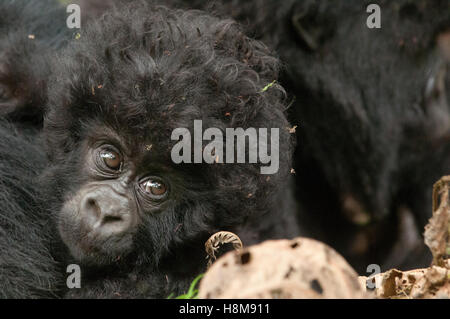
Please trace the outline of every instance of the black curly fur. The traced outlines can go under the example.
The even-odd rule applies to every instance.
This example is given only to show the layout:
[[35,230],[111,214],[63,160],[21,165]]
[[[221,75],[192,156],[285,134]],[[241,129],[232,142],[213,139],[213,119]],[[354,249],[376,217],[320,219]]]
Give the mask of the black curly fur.
[[[114,131],[127,145],[133,162],[137,163],[146,145],[153,145],[152,152],[158,155],[158,161],[141,163],[140,169],[166,170],[174,185],[175,195],[159,213],[143,215],[142,226],[134,238],[135,251],[106,269],[83,267],[85,289],[69,291],[69,297],[166,297],[170,293],[184,293],[195,275],[205,270],[204,243],[213,232],[230,229],[243,238],[245,244],[255,243],[269,238],[292,237],[298,234],[292,202],[289,182],[293,144],[285,114],[284,90],[278,84],[263,92],[265,86],[277,79],[279,64],[264,45],[245,36],[233,20],[221,20],[200,11],[176,11],[138,1],[126,7],[119,7],[81,32],[81,38],[62,51],[57,60],[54,79],[49,86],[48,113],[45,120],[46,145],[51,163],[44,177],[47,183],[45,197],[56,222],[63,202],[86,182],[88,176],[80,175],[82,150],[88,138],[100,138],[106,129]],[[192,164],[174,165],[169,156],[174,142],[169,139],[173,129],[179,127],[192,128],[194,119],[203,119],[203,127],[280,128],[280,172],[269,177],[260,174],[259,164],[226,164],[222,165]]]
[[[277,51],[286,66],[282,75],[282,83],[290,93],[295,94],[297,102],[291,108],[291,123],[299,125],[297,135],[299,142],[295,166],[299,188],[298,199],[305,207],[301,223],[312,231],[310,235],[330,243],[342,253],[361,271],[374,260],[383,261],[385,267],[417,267],[427,265],[431,259],[428,254],[418,257],[405,247],[401,254],[391,253],[391,258],[387,258],[389,249],[398,238],[401,218],[397,213],[400,207],[408,207],[415,219],[417,228],[408,231],[421,233],[431,213],[431,190],[434,182],[450,171],[450,149],[448,120],[450,116],[449,101],[446,108],[424,97],[425,87],[442,60],[436,49],[436,35],[450,29],[450,5],[448,1],[412,0],[393,1],[385,0],[375,2],[381,7],[382,29],[370,29],[366,27],[367,7],[372,1],[345,0],[337,1],[291,0],[256,0],[250,1],[228,0],[178,0],[178,5],[183,7],[208,8],[222,16],[231,16],[245,26],[249,35],[263,41]],[[371,216],[372,224],[364,228],[350,223],[343,213],[343,203],[350,195]],[[366,233],[371,243],[363,253],[352,251],[353,243],[361,240],[361,232]],[[315,40],[316,45],[313,49],[298,29],[298,24]],[[447,98],[450,91],[450,76],[447,70]]]

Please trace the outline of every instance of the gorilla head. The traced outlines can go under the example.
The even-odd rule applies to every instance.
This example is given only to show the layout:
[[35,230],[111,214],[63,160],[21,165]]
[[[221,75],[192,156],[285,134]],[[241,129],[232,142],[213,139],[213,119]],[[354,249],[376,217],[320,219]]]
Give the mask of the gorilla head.
[[[81,34],[81,38],[61,53],[54,79],[49,88],[49,113],[45,121],[45,131],[51,166],[47,174],[49,202],[56,217],[59,234],[73,257],[84,265],[97,266],[116,265],[127,269],[143,267],[176,272],[197,270],[204,267],[204,243],[211,234],[220,230],[236,231],[248,244],[268,238],[294,236],[297,232],[295,218],[289,204],[289,182],[292,142],[285,116],[284,91],[278,84],[267,86],[277,78],[278,62],[264,45],[245,36],[233,21],[217,19],[200,11],[173,11],[166,8],[138,3],[114,10]],[[261,163],[241,164],[175,164],[170,157],[174,141],[170,138],[175,128],[193,129],[194,120],[202,120],[203,129],[216,128],[224,132],[226,128],[279,128],[280,161],[278,173],[269,176],[260,174]]]

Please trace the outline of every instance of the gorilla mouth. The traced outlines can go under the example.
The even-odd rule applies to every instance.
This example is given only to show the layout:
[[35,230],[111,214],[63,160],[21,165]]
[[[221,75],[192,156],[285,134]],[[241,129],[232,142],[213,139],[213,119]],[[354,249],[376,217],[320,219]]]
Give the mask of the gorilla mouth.
[[59,232],[65,244],[74,258],[83,264],[96,265],[106,265],[117,261],[131,252],[133,244],[133,236],[130,232],[106,236],[102,236],[102,233],[94,229],[90,229],[81,223],[77,223],[77,220],[67,221],[61,220],[59,226]]
[[132,243],[132,238],[131,234],[120,236],[116,236],[101,240],[94,234],[88,233],[84,238],[70,246],[69,248],[74,258],[82,262],[88,264],[103,265],[112,263],[131,253]]

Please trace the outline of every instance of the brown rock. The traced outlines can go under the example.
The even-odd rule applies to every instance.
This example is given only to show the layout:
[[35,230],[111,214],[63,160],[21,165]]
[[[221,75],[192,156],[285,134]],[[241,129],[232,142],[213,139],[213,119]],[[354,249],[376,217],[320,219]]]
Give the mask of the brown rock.
[[201,282],[199,290],[199,298],[361,298],[366,296],[361,287],[356,273],[346,261],[338,253],[328,246],[315,240],[304,238],[299,238],[292,240],[284,240],[270,241],[238,251],[229,252],[212,265]]

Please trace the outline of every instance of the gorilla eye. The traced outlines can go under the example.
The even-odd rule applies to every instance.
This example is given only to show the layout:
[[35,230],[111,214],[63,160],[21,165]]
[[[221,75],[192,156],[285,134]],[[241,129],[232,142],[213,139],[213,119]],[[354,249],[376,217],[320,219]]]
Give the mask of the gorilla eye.
[[122,163],[122,159],[118,152],[111,150],[102,150],[100,154],[100,156],[107,167],[114,170],[119,170],[121,167]]
[[168,188],[166,184],[162,181],[160,179],[151,177],[147,179],[140,183],[140,187],[144,192],[147,195],[151,196],[151,197],[156,199],[160,199],[167,195],[168,191]]

